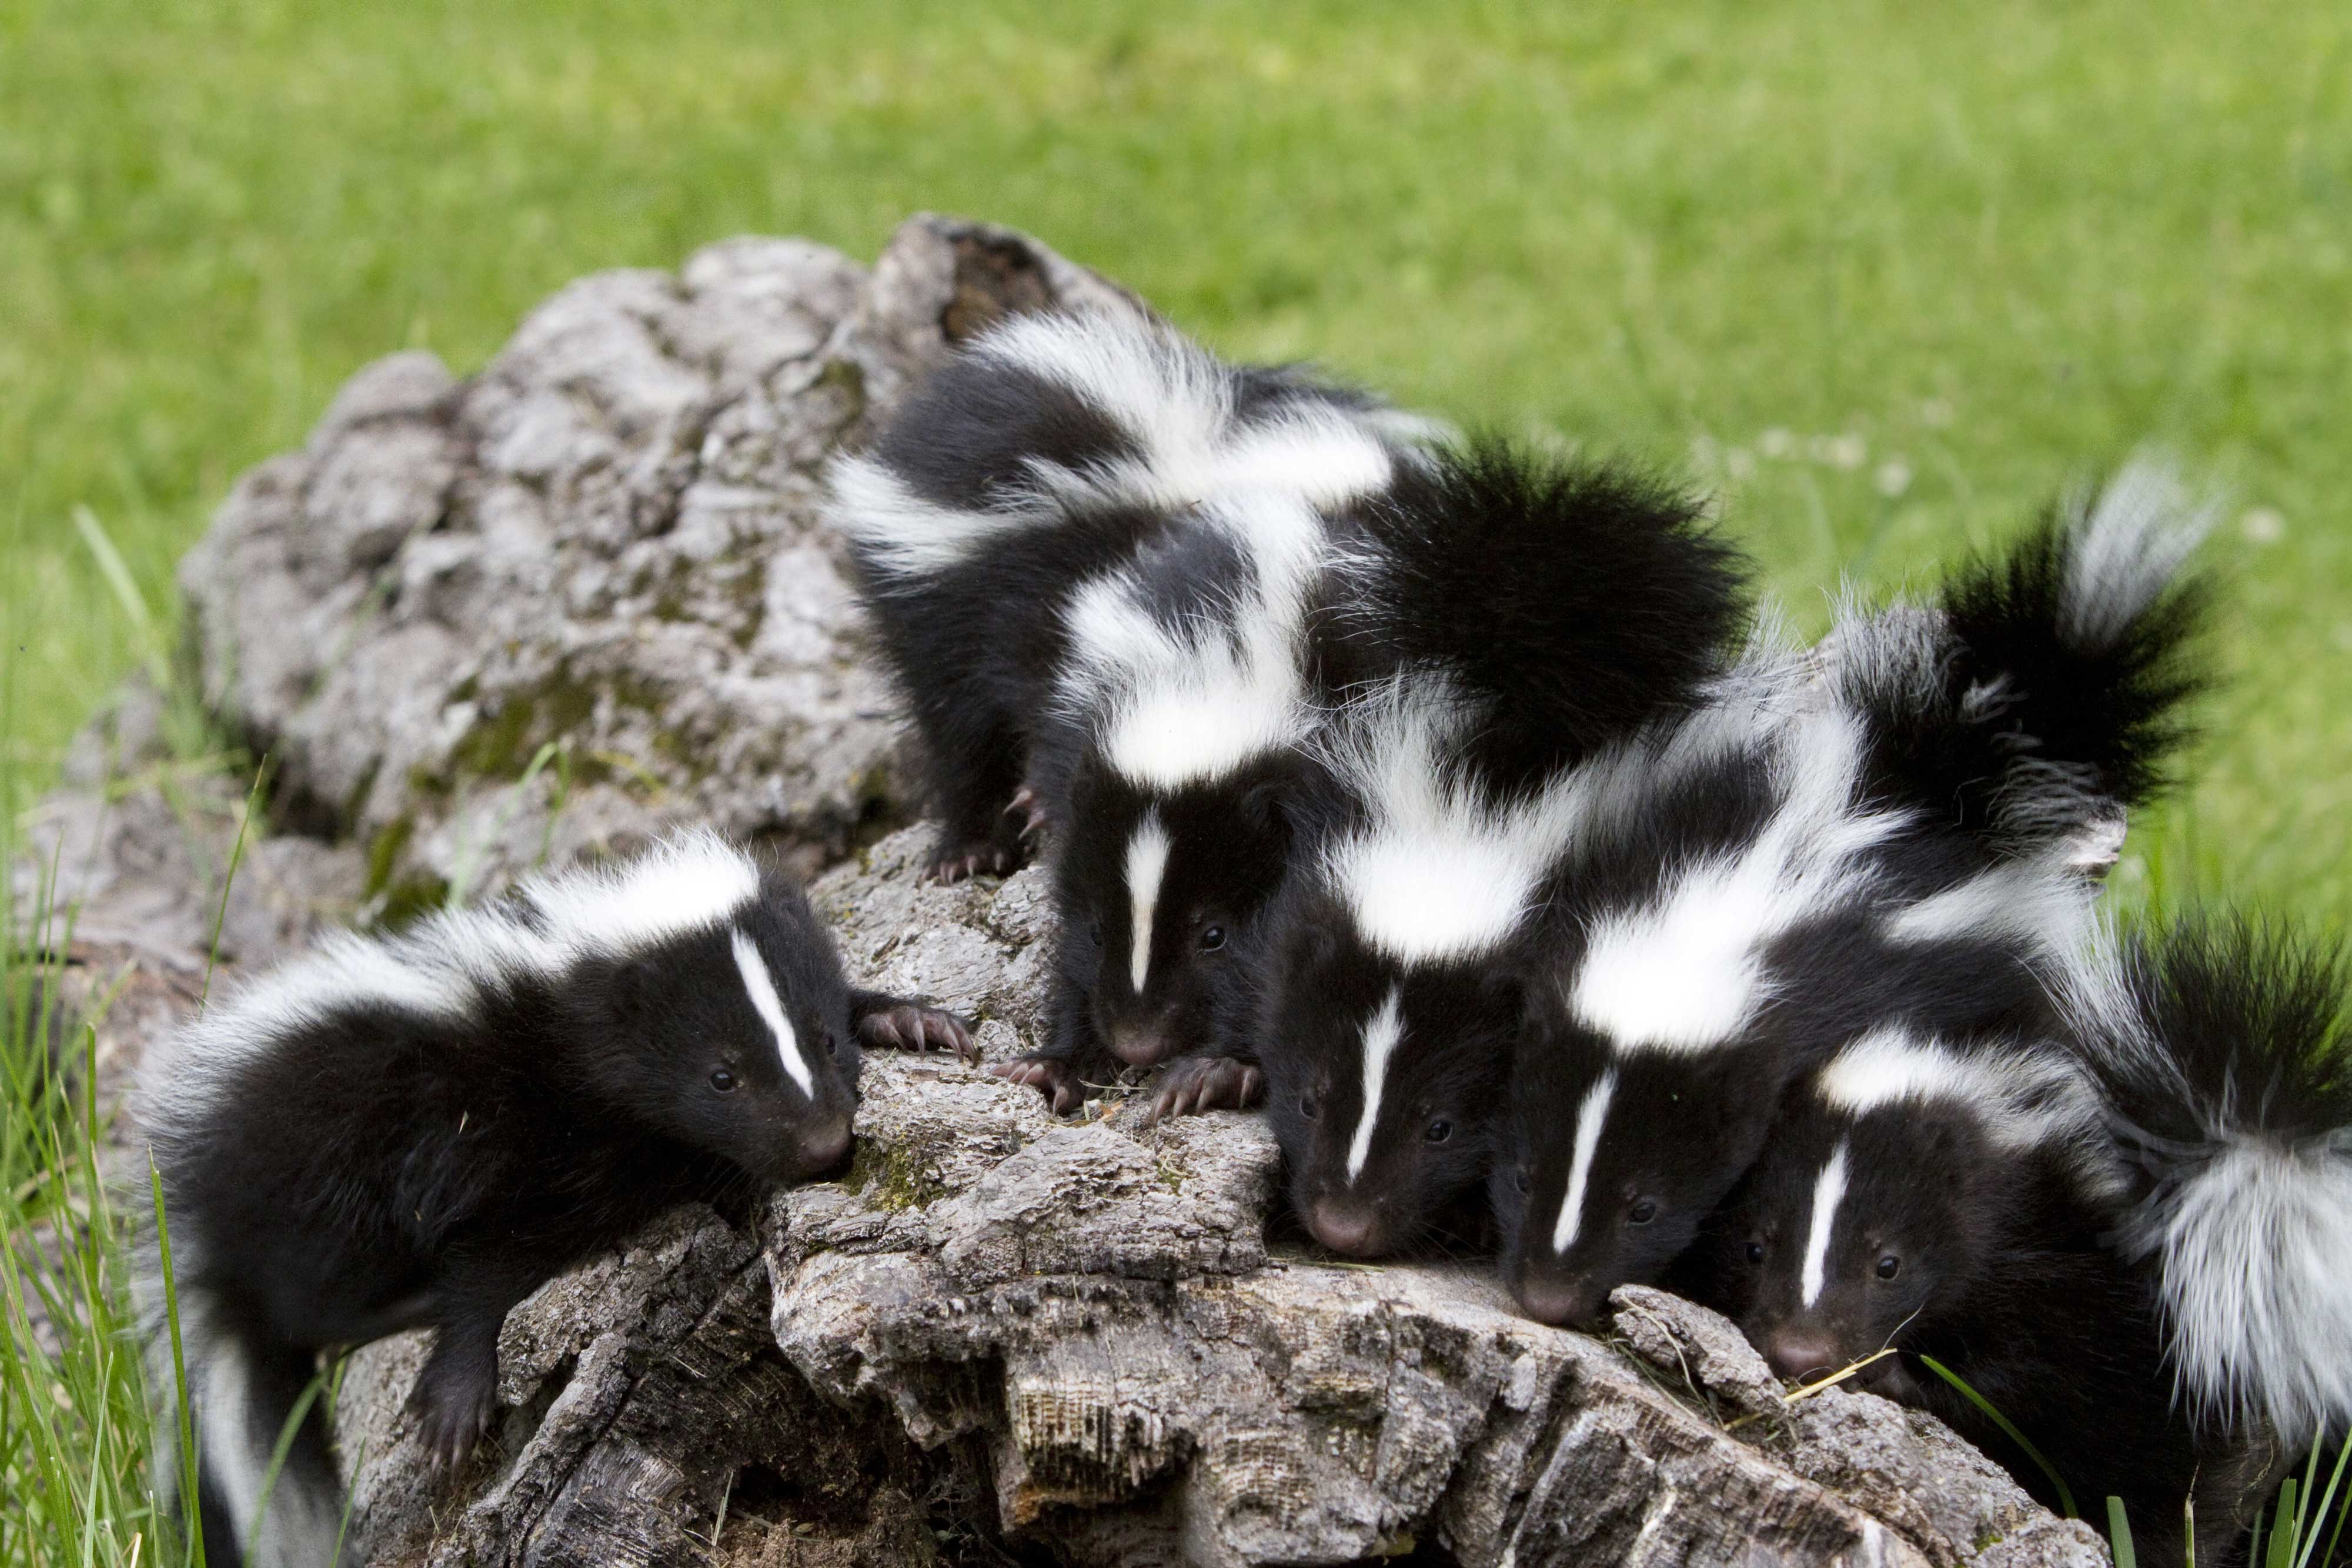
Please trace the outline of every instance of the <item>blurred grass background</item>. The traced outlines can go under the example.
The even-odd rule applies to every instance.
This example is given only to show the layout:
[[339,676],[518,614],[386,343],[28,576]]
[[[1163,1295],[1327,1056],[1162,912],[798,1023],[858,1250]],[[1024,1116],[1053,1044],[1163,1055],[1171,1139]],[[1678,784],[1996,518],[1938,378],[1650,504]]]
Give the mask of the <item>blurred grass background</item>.
[[1121,278],[1234,354],[1318,359],[1454,419],[1549,432],[1691,468],[1810,624],[1842,570],[1886,584],[1968,543],[1996,538],[2065,482],[2152,439],[2229,486],[2217,558],[2237,580],[2225,643],[2234,674],[2190,793],[2145,828],[2121,878],[2126,896],[2225,886],[2342,925],[2352,909],[2345,808],[2352,789],[2352,459],[2346,451],[2352,282],[2352,10],[2336,5],[1754,4],[1683,0],[1635,8],[1380,3],[753,5],[412,4],[370,7],[156,0],[0,1],[0,601],[16,696],[10,758],[29,784],[138,653],[136,635],[70,519],[87,505],[152,605],[171,604],[170,570],[238,471],[295,441],[348,372],[390,349],[429,346],[461,371],[479,365],[533,302],[587,269],[676,264],[696,246],[740,231],[811,235],[868,259],[904,214],[936,207],[1013,224]]

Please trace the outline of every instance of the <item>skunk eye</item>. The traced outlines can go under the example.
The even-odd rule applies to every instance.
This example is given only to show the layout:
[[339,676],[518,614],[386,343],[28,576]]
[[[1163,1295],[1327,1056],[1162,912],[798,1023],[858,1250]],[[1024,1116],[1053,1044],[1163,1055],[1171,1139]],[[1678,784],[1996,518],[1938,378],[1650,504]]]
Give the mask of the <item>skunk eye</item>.
[[1221,949],[1224,945],[1226,938],[1225,929],[1222,925],[1213,925],[1203,929],[1198,940],[1201,951],[1213,952]]
[[838,1040],[832,1030],[827,1030],[823,1032],[823,1041],[824,1051],[828,1057],[835,1057],[838,1053]]
[[1749,1240],[1744,1248],[1746,1261],[1752,1266],[1759,1265],[1764,1261],[1765,1249],[1760,1241]]
[[1890,1253],[1883,1256],[1878,1260],[1875,1271],[1878,1278],[1883,1281],[1892,1280],[1896,1277],[1900,1270],[1900,1260],[1897,1256]]
[[1516,1190],[1523,1196],[1531,1192],[1532,1181],[1530,1173],[1525,1168],[1521,1167],[1514,1172],[1513,1180]]
[[1301,1096],[1298,1102],[1298,1113],[1304,1118],[1310,1121],[1319,1119],[1319,1107],[1316,1097],[1310,1094]]
[[735,1076],[729,1070],[722,1068],[712,1072],[709,1082],[713,1089],[722,1093],[731,1092],[735,1089],[737,1082]]
[[1103,944],[1103,925],[1098,919],[1088,925],[1088,936],[1091,943],[1098,947]]
[[1451,1129],[1449,1122],[1441,1119],[1431,1122],[1426,1131],[1425,1135],[1427,1141],[1433,1143],[1443,1143],[1450,1137]]
[[1647,1225],[1656,1217],[1658,1205],[1653,1200],[1645,1198],[1635,1203],[1629,1211],[1628,1218],[1629,1222],[1635,1225]]

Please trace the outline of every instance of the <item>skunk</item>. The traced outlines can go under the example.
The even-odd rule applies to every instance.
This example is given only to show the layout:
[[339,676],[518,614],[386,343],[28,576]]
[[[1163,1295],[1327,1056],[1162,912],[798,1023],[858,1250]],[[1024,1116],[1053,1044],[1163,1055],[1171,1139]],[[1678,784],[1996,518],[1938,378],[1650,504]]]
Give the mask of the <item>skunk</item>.
[[2203,586],[2180,570],[2208,518],[2159,469],[2130,466],[2095,497],[2053,514],[2002,557],[1960,566],[1932,605],[1848,613],[1808,660],[1762,646],[1706,710],[1643,736],[1591,764],[1544,896],[1548,915],[1511,1069],[1512,1134],[1489,1178],[1507,1281],[1526,1312],[1549,1322],[1592,1323],[1614,1286],[1660,1279],[1761,1147],[1781,1086],[1828,1051],[1882,1026],[2036,1026],[2045,970],[2086,934],[2096,881],[2121,844],[2123,814],[2162,786],[2167,758],[2185,737],[2179,708],[2200,683],[2192,646],[2202,622]]
[[1948,1038],[1891,1029],[1863,1036],[1795,1086],[1769,1145],[1718,1224],[1710,1290],[1783,1376],[1825,1375],[1890,1346],[1903,1352],[1858,1374],[1862,1385],[1933,1411],[2006,1465],[2038,1498],[2057,1501],[2039,1466],[1962,1395],[1908,1356],[1931,1356],[1958,1375],[2025,1435],[2084,1504],[2121,1497],[2145,1559],[2179,1562],[2182,1500],[2193,1500],[2205,1562],[2221,1559],[2289,1460],[2352,1421],[2352,1069],[2340,1035],[2343,966],[2252,925],[2190,924],[2061,977],[2065,1024],[2055,1041],[2001,1033]]
[[[1218,561],[1251,546],[1251,518],[1202,504],[1239,492],[1288,497],[1312,507],[1385,483],[1395,445],[1415,428],[1361,395],[1288,371],[1227,366],[1163,323],[1136,316],[1022,315],[987,332],[929,376],[868,451],[837,459],[830,470],[828,517],[848,538],[860,595],[924,746],[929,810],[943,824],[930,870],[940,881],[1016,868],[1054,810],[1051,787],[1037,775],[1067,663],[1072,601],[1083,583],[1120,571],[1141,581],[1219,580]],[[1160,604],[1163,619],[1181,619],[1181,603]]]
[[[429,1324],[438,1333],[414,1394],[425,1442],[441,1463],[455,1464],[486,1429],[495,1401],[498,1333],[509,1310],[548,1279],[684,1199],[725,1200],[833,1169],[848,1151],[860,1041],[970,1048],[967,1030],[950,1016],[846,985],[835,947],[802,893],[713,834],[689,832],[619,868],[537,878],[499,907],[442,914],[389,937],[342,935],[212,1007],[143,1071],[138,1102],[163,1188],[207,1557],[219,1563],[320,1564],[328,1559],[340,1512],[323,1411],[303,1421],[262,1519],[259,1497],[273,1449],[324,1351]],[[143,1291],[154,1387],[176,1388],[157,1239]]]
[[[1689,497],[1623,468],[1546,459],[1484,440],[1428,445],[1396,464],[1386,486],[1319,511],[1264,493],[1224,503],[1255,518],[1251,554],[1217,610],[1173,634],[1143,601],[1167,585],[1102,580],[1085,588],[1070,622],[1087,719],[1055,858],[1064,995],[1054,1048],[1006,1071],[1037,1083],[1082,1076],[1087,1064],[1147,1066],[1209,1044],[1220,995],[1254,960],[1261,911],[1290,865],[1346,814],[1345,795],[1312,739],[1329,710],[1395,679],[1423,683],[1459,712],[1463,762],[1486,794],[1508,795],[1680,697],[1707,673],[1747,608],[1738,555],[1703,527]],[[1252,1103],[1261,1080],[1244,1046],[1193,1056],[1162,1078],[1159,1113]]]

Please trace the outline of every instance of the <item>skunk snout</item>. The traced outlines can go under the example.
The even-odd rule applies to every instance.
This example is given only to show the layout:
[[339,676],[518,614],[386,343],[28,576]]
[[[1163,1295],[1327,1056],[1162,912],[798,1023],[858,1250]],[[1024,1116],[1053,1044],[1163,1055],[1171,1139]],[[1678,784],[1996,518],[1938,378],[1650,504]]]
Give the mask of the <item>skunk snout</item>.
[[1513,1293],[1526,1315],[1548,1325],[1583,1328],[1592,1326],[1601,1316],[1606,1297],[1586,1276],[1548,1276],[1531,1273],[1523,1273],[1512,1281]]
[[812,1176],[825,1173],[839,1166],[849,1152],[852,1143],[851,1124],[845,1118],[814,1128],[802,1134],[798,1141],[798,1153],[803,1171]]
[[1349,1198],[1325,1197],[1309,1205],[1306,1217],[1307,1228],[1318,1242],[1333,1250],[1353,1256],[1367,1256],[1377,1252],[1378,1218],[1370,1206]]
[[1163,1019],[1143,1023],[1125,1023],[1115,1027],[1109,1033],[1109,1047],[1122,1062],[1133,1067],[1149,1067],[1156,1065],[1173,1053],[1172,1032]]
[[1768,1335],[1764,1348],[1765,1355],[1774,1373],[1784,1379],[1804,1380],[1827,1375],[1843,1365],[1845,1361],[1825,1335],[1808,1330],[1781,1329]]

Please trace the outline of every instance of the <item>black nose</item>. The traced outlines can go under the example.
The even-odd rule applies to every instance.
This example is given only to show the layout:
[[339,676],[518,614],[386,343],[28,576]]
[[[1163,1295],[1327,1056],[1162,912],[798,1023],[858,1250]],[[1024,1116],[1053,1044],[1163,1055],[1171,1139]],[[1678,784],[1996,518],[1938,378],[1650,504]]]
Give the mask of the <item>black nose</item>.
[[1377,1219],[1369,1207],[1349,1199],[1327,1197],[1311,1204],[1307,1216],[1307,1227],[1318,1241],[1338,1252],[1352,1256],[1370,1256],[1377,1250]]
[[799,1152],[803,1169],[812,1176],[830,1171],[840,1164],[851,1147],[852,1136],[849,1122],[845,1120],[804,1133],[799,1140]]
[[1776,1375],[1785,1379],[1806,1379],[1832,1373],[1844,1364],[1844,1361],[1826,1336],[1811,1331],[1780,1330],[1768,1336],[1765,1350],[1766,1358]]
[[1529,1274],[1513,1281],[1513,1292],[1526,1314],[1536,1321],[1553,1326],[1592,1327],[1599,1317],[1603,1296],[1583,1278],[1551,1278]]

